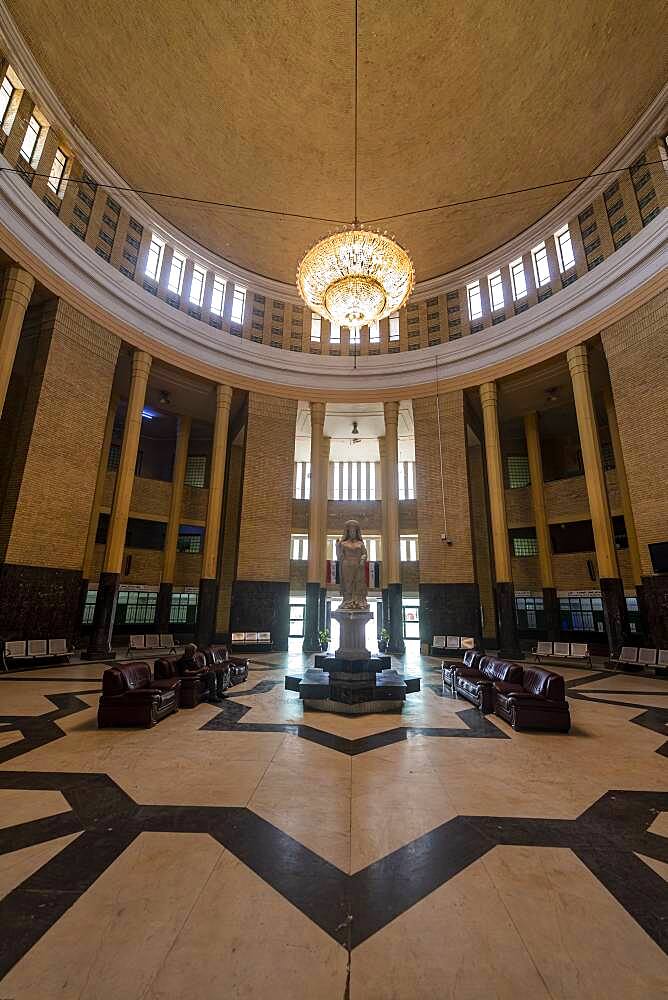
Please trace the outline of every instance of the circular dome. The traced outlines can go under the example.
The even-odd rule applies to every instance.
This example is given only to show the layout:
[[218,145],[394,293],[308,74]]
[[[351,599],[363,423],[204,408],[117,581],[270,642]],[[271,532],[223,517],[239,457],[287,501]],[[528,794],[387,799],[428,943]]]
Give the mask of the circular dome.
[[[68,5],[59,0],[5,0],[39,66],[73,121],[131,187],[173,196],[143,196],[173,227],[242,268],[290,284],[303,250],[336,225],[350,226],[353,218],[354,84],[354,4],[275,0],[270,9],[223,0],[203,0],[195,7],[170,0],[159,7],[122,0],[109,4]],[[565,0],[558,4],[389,4],[383,0],[359,0],[359,158],[358,217],[372,227],[389,227],[411,252],[419,281],[443,274],[487,254],[540,219],[575,187],[577,181],[537,186],[590,173],[620,141],[665,83],[663,5],[656,0],[634,5],[620,0]],[[265,210],[260,212],[197,203],[182,196]],[[521,189],[524,193],[465,204],[471,199]],[[390,217],[436,205],[450,205],[436,212]]]

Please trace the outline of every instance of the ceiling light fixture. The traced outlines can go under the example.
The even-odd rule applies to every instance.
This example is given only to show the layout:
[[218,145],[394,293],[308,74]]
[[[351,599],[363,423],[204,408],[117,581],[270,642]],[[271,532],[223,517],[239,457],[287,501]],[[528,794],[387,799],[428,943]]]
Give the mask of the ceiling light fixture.
[[413,290],[415,278],[413,262],[405,249],[390,235],[361,227],[357,216],[358,162],[358,4],[355,0],[354,93],[354,219],[351,228],[331,234],[309,248],[299,264],[296,281],[299,293],[310,310],[328,320],[334,325],[348,327],[354,331],[383,319],[403,306]]

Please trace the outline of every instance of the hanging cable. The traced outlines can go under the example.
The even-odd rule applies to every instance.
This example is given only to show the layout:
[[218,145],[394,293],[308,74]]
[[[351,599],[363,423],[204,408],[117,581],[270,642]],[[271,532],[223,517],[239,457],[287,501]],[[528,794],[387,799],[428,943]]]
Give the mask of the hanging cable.
[[354,222],[354,226],[358,226],[358,0],[354,0],[354,16],[355,20],[354,33]]

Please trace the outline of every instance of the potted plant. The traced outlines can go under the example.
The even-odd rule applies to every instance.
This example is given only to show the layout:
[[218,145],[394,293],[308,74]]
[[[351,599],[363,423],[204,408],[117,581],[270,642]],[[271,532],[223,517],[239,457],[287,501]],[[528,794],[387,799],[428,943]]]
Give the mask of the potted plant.
[[326,652],[328,648],[330,637],[330,632],[326,629],[320,629],[318,633],[321,650],[322,652]]
[[378,646],[379,652],[384,653],[386,652],[388,644],[390,637],[390,633],[386,628],[382,628],[379,637],[378,642]]

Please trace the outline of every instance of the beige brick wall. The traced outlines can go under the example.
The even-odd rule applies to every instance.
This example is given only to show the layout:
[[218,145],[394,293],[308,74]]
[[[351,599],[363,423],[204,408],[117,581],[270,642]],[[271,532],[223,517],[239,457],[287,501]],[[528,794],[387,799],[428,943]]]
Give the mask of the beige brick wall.
[[668,293],[663,292],[629,316],[602,331],[601,336],[608,364],[639,544],[642,573],[650,576],[652,569],[648,547],[650,543],[668,540],[668,492],[666,488],[666,471],[668,467]]
[[40,390],[5,557],[7,563],[80,570],[82,564],[96,476],[120,340],[61,300],[52,308],[37,351],[47,350]]
[[[172,486],[171,482],[135,476],[131,502],[131,516],[135,516],[164,521],[168,520]],[[206,520],[206,510],[208,498],[208,489],[184,486],[181,516],[181,523],[194,524],[204,524]],[[108,470],[105,479],[102,508],[107,512],[111,509],[116,473]]]
[[[132,548],[126,548],[124,554],[132,556],[130,572],[121,576],[121,583],[159,587],[163,556],[163,551]],[[198,585],[201,571],[201,554],[177,553],[175,569],[174,588]],[[105,547],[99,544],[95,546],[92,581],[98,581],[102,569]]]
[[297,401],[250,392],[248,402],[248,418],[244,470],[242,509],[237,576],[239,580],[260,581],[290,581],[290,538],[291,530],[293,471]]
[[[545,483],[544,490],[547,515],[549,523],[557,523],[590,519],[590,512],[584,475]],[[523,527],[535,525],[531,500],[530,487],[505,490],[507,517],[509,528]],[[611,513],[615,517],[623,513],[617,483],[616,470],[611,470],[606,473],[606,481]]]
[[[598,590],[598,580],[592,581],[587,570],[587,561],[591,560],[596,568],[596,557],[594,552],[584,552],[553,555],[553,567],[556,590]],[[542,588],[537,557],[512,557],[513,582],[516,590],[529,590],[540,594]],[[618,550],[618,557],[621,577],[626,590],[633,592],[634,588],[628,550]]]
[[464,416],[464,398],[462,390],[438,396],[442,437],[447,532],[453,543],[450,547],[441,540],[443,521],[436,401],[436,396],[413,400],[415,430],[417,520],[419,543],[421,581],[432,583],[466,583],[474,581],[467,459],[466,432]]

